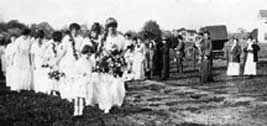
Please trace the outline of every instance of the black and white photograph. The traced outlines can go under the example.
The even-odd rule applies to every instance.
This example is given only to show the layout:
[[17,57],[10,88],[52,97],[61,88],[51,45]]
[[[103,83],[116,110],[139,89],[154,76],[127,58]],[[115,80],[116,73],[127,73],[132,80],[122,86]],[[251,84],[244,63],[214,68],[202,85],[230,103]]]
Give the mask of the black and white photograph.
[[267,126],[267,0],[0,0],[0,126]]

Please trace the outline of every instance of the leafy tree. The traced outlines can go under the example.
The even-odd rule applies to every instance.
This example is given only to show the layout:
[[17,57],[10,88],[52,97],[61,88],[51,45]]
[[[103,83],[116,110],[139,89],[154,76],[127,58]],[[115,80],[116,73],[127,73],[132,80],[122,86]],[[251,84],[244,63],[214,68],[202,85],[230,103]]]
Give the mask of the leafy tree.
[[0,32],[8,31],[7,30],[8,28],[6,23],[2,22],[0,24]]
[[8,29],[14,28],[18,28],[22,30],[23,29],[28,27],[24,24],[22,23],[21,23],[17,20],[9,20],[11,21],[7,22],[7,25]]
[[156,40],[160,39],[161,35],[161,32],[160,27],[157,23],[156,21],[150,20],[145,23],[141,32],[142,34],[146,34],[149,38],[150,39]]
[[51,38],[52,34],[54,31],[53,27],[47,22],[41,22],[41,23],[37,25],[38,29],[40,30],[40,29],[44,31],[47,38]]

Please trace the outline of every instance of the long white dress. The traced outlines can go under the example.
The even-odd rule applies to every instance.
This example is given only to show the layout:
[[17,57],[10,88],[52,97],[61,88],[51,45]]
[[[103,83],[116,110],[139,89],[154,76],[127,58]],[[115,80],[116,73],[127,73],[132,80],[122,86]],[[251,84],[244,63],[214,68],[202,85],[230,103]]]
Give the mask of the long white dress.
[[44,55],[45,51],[44,48],[44,44],[40,45],[39,44],[38,42],[34,42],[31,49],[31,53],[34,57],[33,62],[32,60],[34,67],[35,65],[35,69],[33,71],[33,76],[34,90],[37,92],[41,92],[46,93],[46,88],[45,88],[47,84],[46,80],[47,76],[45,70],[46,69],[41,66],[44,65]]
[[[59,88],[62,99],[63,98],[71,101],[75,96],[74,97],[74,93],[72,89],[73,83],[74,74],[72,73],[75,73],[75,64],[77,61],[74,56],[73,53],[72,43],[70,40],[70,36],[68,35],[64,37],[62,42],[59,46],[58,55],[58,57],[62,57],[62,58],[59,63],[59,70],[65,73],[65,77],[61,80],[60,81],[60,86]],[[74,38],[76,44],[75,45],[76,53],[79,54],[81,50],[81,47],[83,40],[80,36],[78,36]]]
[[120,107],[122,105],[124,97],[125,97],[125,90],[124,79],[122,78],[116,78],[112,75],[103,73],[94,73],[96,72],[92,73],[93,91],[93,102],[94,104],[98,104],[100,109],[103,110],[104,110],[105,113],[108,113],[112,106],[116,106]]
[[14,63],[15,48],[14,49],[15,43],[11,43],[9,44],[8,44],[5,51],[6,67],[6,85],[10,87],[11,89],[12,91],[13,89],[14,81],[14,77],[13,79],[15,73],[14,68],[13,61]]
[[[233,61],[229,62],[226,74],[229,76],[236,76],[240,75],[240,63],[238,62],[231,62]],[[233,45],[231,49],[231,52],[235,47],[236,45]]]
[[[252,52],[248,52],[247,55],[247,57],[244,70],[244,75],[256,75],[256,62],[254,62],[254,54]],[[248,45],[247,50],[250,51],[248,50],[252,51],[253,50],[252,45],[254,43],[250,42],[252,43],[248,43]]]
[[140,46],[137,46],[135,47],[134,58],[133,66],[132,67],[134,75],[134,79],[138,80],[146,78],[145,77],[145,46],[144,44],[140,44]]
[[15,42],[16,44],[15,49],[14,66],[15,71],[16,71],[14,75],[14,81],[13,90],[18,90],[16,91],[25,90],[29,90],[33,89],[31,74],[32,74],[31,70],[30,57],[30,52],[31,44],[30,40],[26,38],[26,40],[24,36],[20,36],[22,37],[17,38]]

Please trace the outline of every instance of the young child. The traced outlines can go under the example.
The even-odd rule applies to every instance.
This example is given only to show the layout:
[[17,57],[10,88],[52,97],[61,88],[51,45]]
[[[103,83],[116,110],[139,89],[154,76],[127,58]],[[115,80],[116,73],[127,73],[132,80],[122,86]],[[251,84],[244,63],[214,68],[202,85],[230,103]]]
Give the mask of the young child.
[[128,46],[126,51],[124,55],[124,57],[126,61],[127,65],[127,69],[126,70],[123,74],[123,78],[127,81],[129,81],[133,79],[134,77],[134,75],[132,71],[132,66],[133,62],[134,58],[133,60],[134,52],[134,45],[129,45],[131,46]]
[[95,53],[94,48],[88,45],[85,45],[82,50],[81,52],[81,56],[74,66],[75,68],[73,81],[74,83],[73,87],[74,99],[74,116],[79,116],[83,115],[83,111],[85,104],[85,100],[87,103],[86,104],[90,104],[91,101],[92,103],[93,91],[92,83],[90,83],[92,70],[93,66],[93,61],[89,58]]

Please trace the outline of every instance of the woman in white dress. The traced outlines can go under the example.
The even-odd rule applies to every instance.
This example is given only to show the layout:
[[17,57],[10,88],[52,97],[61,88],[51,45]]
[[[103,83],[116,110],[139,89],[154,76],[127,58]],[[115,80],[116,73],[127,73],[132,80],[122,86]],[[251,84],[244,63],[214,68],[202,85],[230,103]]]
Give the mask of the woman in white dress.
[[9,40],[10,42],[7,46],[5,51],[6,67],[6,85],[12,89],[10,90],[14,90],[14,86],[13,88],[14,82],[14,78],[13,78],[15,73],[14,68],[14,64],[13,66],[14,61],[15,49],[15,43],[16,37],[15,35],[11,35]]
[[49,78],[48,73],[52,71],[53,70],[58,69],[57,58],[59,54],[60,42],[61,44],[62,38],[62,33],[58,31],[57,31],[52,34],[52,40],[51,40],[44,44],[43,64],[42,67],[43,73],[42,71],[43,77],[42,76],[43,81],[42,85],[40,85],[40,88],[41,92],[48,94],[57,95],[59,95],[59,82],[56,80],[52,80],[54,79]]
[[82,45],[83,38],[79,35],[78,34],[80,27],[78,24],[74,23],[73,22],[70,26],[69,31],[70,29],[70,33],[66,35],[63,39],[61,45],[60,43],[60,48],[58,56],[57,64],[59,64],[59,68],[65,75],[64,82],[61,83],[60,91],[62,99],[63,98],[65,98],[71,101],[74,97],[72,91],[73,73],[73,71],[76,69],[73,67],[75,63],[79,59],[80,53],[80,49]]
[[83,111],[86,101],[86,105],[91,105],[93,101],[92,102],[93,94],[93,88],[92,77],[93,61],[90,60],[90,58],[94,52],[94,48],[88,45],[85,45],[81,52],[81,56],[77,62],[76,62],[74,67],[75,67],[73,83],[73,87],[74,103],[74,116],[79,116],[83,114]]
[[[104,110],[104,113],[109,113],[110,108],[115,105],[119,107],[122,105],[125,94],[125,89],[124,80],[120,77],[116,77],[116,79],[113,75],[105,73],[106,74],[99,73],[97,74],[93,74],[94,82],[94,95],[93,95],[96,102],[101,110]],[[108,18],[105,25],[107,30],[102,40],[103,47],[103,51],[107,52],[111,52],[115,49],[122,50],[123,52],[124,42],[124,37],[117,32],[117,28],[118,24],[116,20],[113,18]]]
[[257,73],[256,68],[257,70],[256,64],[258,60],[258,56],[257,54],[260,49],[260,47],[256,44],[256,40],[251,37],[249,37],[249,39],[247,41],[247,47],[244,48],[244,52],[246,53],[246,59],[244,71],[244,75],[255,76]]
[[142,38],[141,37],[137,37],[134,53],[134,60],[132,68],[133,69],[134,77],[135,80],[140,80],[145,79],[145,51],[146,53],[145,48],[145,44],[142,42]]
[[78,60],[80,54],[80,50],[82,43],[83,39],[79,34],[78,36],[78,32],[80,28],[80,27],[78,24],[74,23],[72,24],[71,24],[69,29],[70,31],[70,33],[66,35],[63,39],[61,44],[62,48],[60,52],[59,58],[58,61],[60,69],[66,74],[66,77],[71,76],[73,68],[74,63]]
[[29,90],[33,89],[32,82],[31,84],[32,79],[31,72],[31,64],[30,53],[31,43],[29,39],[29,36],[31,32],[29,29],[25,29],[22,33],[22,35],[18,38],[16,40],[14,63],[15,72],[14,77],[14,90],[16,90],[19,92],[22,90]]
[[102,42],[104,43],[102,43],[104,47],[105,52],[106,51],[111,51],[115,48],[120,49],[118,50],[123,50],[124,48],[125,40],[123,36],[123,35],[120,34],[117,30],[118,23],[117,22],[114,18],[108,18],[106,22],[106,26],[107,32],[104,34]]
[[33,44],[32,43],[31,52],[31,56],[33,68],[33,78],[34,90],[37,92],[43,92],[43,88],[42,90],[43,85],[46,85],[45,81],[44,81],[46,76],[44,74],[44,68],[42,68],[42,67],[44,60],[43,56],[44,54],[44,38],[45,34],[44,31],[41,30],[37,32],[36,38]]
[[230,61],[228,65],[227,74],[229,76],[239,76],[240,74],[240,60],[241,50],[241,46],[240,46],[237,38],[234,38],[233,40],[233,44],[230,51]]

